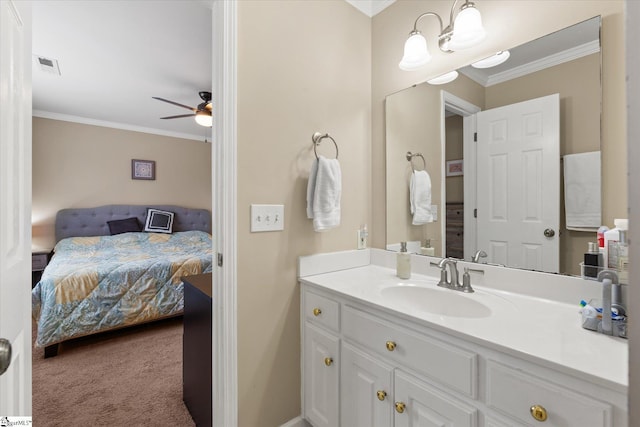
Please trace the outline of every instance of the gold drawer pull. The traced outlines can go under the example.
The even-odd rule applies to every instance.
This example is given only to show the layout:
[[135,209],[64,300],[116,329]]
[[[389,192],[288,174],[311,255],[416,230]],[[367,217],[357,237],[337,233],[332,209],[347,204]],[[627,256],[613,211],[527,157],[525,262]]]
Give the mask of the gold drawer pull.
[[326,357],[324,360],[325,365],[327,366],[331,366],[333,363],[333,359],[330,357]]
[[387,395],[388,394],[384,391],[380,390],[378,391],[377,392],[377,396],[378,400],[383,401],[384,401]]
[[322,312],[320,308],[314,308],[313,311],[314,316],[319,316]]
[[398,413],[402,413],[404,412],[406,407],[404,403],[402,402],[396,402],[395,404],[395,408]]
[[386,347],[388,351],[394,351],[396,348],[396,343],[392,341],[387,341],[386,343]]
[[538,421],[543,422],[547,420],[547,412],[545,408],[543,406],[539,405],[535,405],[530,408],[530,412],[533,418],[537,420]]

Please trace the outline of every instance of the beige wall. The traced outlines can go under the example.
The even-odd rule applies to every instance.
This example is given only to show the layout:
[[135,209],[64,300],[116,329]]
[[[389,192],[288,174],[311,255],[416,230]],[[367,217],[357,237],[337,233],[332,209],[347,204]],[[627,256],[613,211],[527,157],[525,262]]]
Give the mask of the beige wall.
[[[624,130],[626,126],[625,99],[623,2],[619,0],[603,1],[567,1],[545,2],[543,8],[540,1],[518,1],[486,0],[478,4],[488,36],[482,44],[472,49],[452,54],[443,54],[435,48],[430,49],[433,56],[431,63],[422,70],[413,72],[402,72],[397,65],[402,54],[402,47],[416,17],[422,12],[433,11],[448,17],[450,1],[412,1],[406,0],[395,3],[373,18],[372,31],[372,188],[384,188],[385,141],[384,98],[389,94],[488,56],[500,50],[511,47],[598,15],[603,17],[602,41],[603,45],[602,149],[603,161],[603,176],[607,177],[603,185],[603,222],[613,224],[613,218],[627,216],[627,202],[620,197],[626,193],[627,185],[625,164],[626,148]],[[385,195],[381,192],[374,192],[372,203],[373,224],[371,228],[372,244],[381,248],[385,246]],[[436,34],[435,24],[425,21],[421,29],[428,34]],[[434,35],[426,37],[433,44]]]
[[[361,224],[370,224],[370,185],[371,169],[370,146],[371,114],[371,19],[343,1],[240,1],[238,5],[238,222],[238,348],[239,426],[278,426],[300,414],[300,328],[299,291],[296,268],[298,255],[356,248],[356,231]],[[314,157],[311,136],[315,131],[331,133],[339,145],[342,174],[341,226],[324,233],[315,233],[305,211],[308,173]],[[252,203],[280,203],[285,205],[285,228],[283,232],[249,233],[249,210]],[[318,150],[331,158],[335,154],[331,142],[323,141]]]
[[[48,119],[33,118],[33,181],[32,224],[34,245],[45,248],[52,248],[55,242],[54,233],[55,214],[59,209],[75,207],[91,207],[106,204],[172,204],[211,210],[211,144],[195,141]],[[131,180],[131,159],[156,160],[156,181]]]

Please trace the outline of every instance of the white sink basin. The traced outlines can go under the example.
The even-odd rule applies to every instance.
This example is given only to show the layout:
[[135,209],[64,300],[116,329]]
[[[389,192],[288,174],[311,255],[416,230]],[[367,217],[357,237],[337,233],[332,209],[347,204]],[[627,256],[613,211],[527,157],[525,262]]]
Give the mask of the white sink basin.
[[381,294],[384,299],[395,305],[415,309],[442,316],[466,318],[484,318],[492,315],[493,309],[497,308],[493,300],[497,300],[499,305],[504,305],[505,301],[500,297],[487,298],[488,295],[480,295],[476,293],[467,294],[458,291],[440,288],[430,288],[412,285],[398,285],[382,289]]

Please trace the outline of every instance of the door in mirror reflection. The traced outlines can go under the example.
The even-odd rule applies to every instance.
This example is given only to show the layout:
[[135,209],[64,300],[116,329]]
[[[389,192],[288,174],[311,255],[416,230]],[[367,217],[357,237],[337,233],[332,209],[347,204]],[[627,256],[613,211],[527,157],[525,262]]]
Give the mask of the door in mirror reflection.
[[[560,133],[559,94],[544,97],[483,111],[477,114],[477,175],[475,180],[477,199],[477,250],[484,250],[488,255],[489,262],[532,270],[557,273],[559,269],[559,239],[556,231],[559,227],[560,197],[559,193],[560,153],[559,147]],[[465,233],[465,239],[475,238]]]

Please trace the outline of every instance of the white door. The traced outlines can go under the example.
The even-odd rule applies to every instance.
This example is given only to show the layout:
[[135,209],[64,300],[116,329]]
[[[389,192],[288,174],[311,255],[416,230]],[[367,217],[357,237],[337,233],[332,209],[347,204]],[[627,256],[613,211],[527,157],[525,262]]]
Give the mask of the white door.
[[341,411],[340,416],[341,426],[360,427],[389,427],[393,425],[393,407],[392,378],[393,368],[371,357],[348,344],[343,342],[341,356],[341,374],[340,378],[341,390]]
[[488,261],[514,267],[555,273],[559,272],[559,227],[560,205],[559,184],[560,164],[559,141],[559,94],[548,96],[477,113],[477,210],[478,249],[484,250],[488,255]]
[[0,416],[31,416],[31,308],[30,304],[31,260],[31,82],[31,11],[29,2],[2,0],[0,4],[0,305],[0,338],[8,340],[12,347],[11,363],[6,371],[0,377]]

